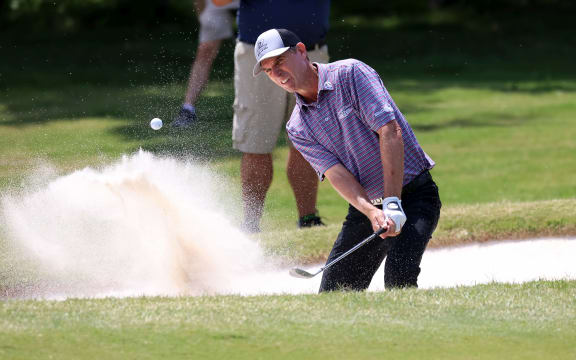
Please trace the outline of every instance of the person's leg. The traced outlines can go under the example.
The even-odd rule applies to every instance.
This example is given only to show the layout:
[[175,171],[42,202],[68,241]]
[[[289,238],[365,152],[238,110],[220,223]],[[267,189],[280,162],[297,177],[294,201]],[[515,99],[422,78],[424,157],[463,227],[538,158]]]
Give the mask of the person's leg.
[[387,289],[402,287],[417,287],[417,280],[420,273],[420,265],[424,251],[438,223],[441,205],[437,187],[433,180],[419,187],[413,192],[402,195],[402,206],[407,217],[407,221],[403,227],[401,234],[394,238],[390,239],[391,245],[385,264],[384,284]]
[[200,93],[204,87],[209,77],[213,63],[218,53],[222,40],[215,40],[202,43],[199,44],[197,50],[195,59],[191,69],[185,99],[185,104],[194,105]]
[[253,67],[256,62],[253,45],[238,42],[235,51],[235,94],[233,128],[233,147],[243,153],[241,167],[243,207],[245,212],[243,228],[248,231],[258,231],[266,194],[272,180],[272,159],[271,155],[282,127],[286,109],[286,92],[264,76],[253,77],[252,72]]
[[[343,290],[348,290],[361,291],[367,289],[375,273],[381,264],[386,254],[388,246],[387,239],[382,239],[378,237],[346,257],[323,272],[320,288],[320,292]],[[336,241],[335,242],[328,259],[327,263],[333,260],[353,247],[373,233],[372,227],[369,218],[350,205],[348,214]]]
[[184,103],[171,125],[172,129],[184,129],[193,126],[197,121],[195,104],[200,94],[208,81],[212,66],[221,46],[222,40],[233,37],[233,18],[229,12],[222,9],[218,9],[213,6],[207,6],[202,2],[197,2],[197,11],[202,11],[198,17],[200,27],[198,45],[194,62],[191,68],[185,96]]
[[191,69],[185,100],[185,104],[194,105],[200,93],[204,87],[209,77],[213,62],[217,55],[222,42],[222,40],[234,37],[233,27],[234,23],[234,18],[230,11],[200,2],[195,6],[199,12],[198,18],[200,26],[199,37],[199,43],[196,54],[196,57]]
[[271,154],[259,154],[243,153],[241,164],[242,194],[244,215],[243,227],[246,232],[260,232],[259,225],[262,214],[266,195],[272,181],[273,175],[272,157]]
[[318,177],[315,171],[310,165],[296,149],[291,146],[290,147],[287,166],[287,176],[295,196],[299,217],[303,217],[306,215],[315,214],[317,210],[316,206],[318,186]]

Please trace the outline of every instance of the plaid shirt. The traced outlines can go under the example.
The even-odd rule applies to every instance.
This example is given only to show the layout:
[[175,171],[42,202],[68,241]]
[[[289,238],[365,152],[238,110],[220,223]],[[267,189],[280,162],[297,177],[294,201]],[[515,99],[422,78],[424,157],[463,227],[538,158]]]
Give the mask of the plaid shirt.
[[367,192],[370,199],[382,198],[384,183],[379,141],[376,131],[395,118],[401,128],[404,145],[404,173],[403,184],[405,185],[422,172],[433,167],[435,163],[421,148],[410,126],[388,93],[376,71],[362,62],[354,59],[348,59],[327,64],[315,64],[318,68],[318,97],[316,102],[308,104],[296,93],[296,105],[289,121],[286,126],[289,137],[295,147],[314,168],[321,180],[328,169],[337,164],[341,164],[350,171]]

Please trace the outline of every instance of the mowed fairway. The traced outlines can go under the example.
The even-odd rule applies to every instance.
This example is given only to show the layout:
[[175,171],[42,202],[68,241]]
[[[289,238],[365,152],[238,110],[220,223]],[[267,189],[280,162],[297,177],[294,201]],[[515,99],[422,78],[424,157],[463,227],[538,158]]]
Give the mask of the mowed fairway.
[[[56,301],[15,299],[7,297],[15,280],[11,269],[5,228],[0,226],[0,359],[507,359],[576,359],[576,280],[530,282],[526,284],[492,284],[449,289],[401,290],[378,293],[340,293],[308,295],[105,298]],[[373,65],[412,126],[421,144],[438,165],[432,172],[440,188],[443,204],[442,217],[431,246],[442,246],[498,239],[576,235],[576,77],[572,66],[576,55],[576,31],[540,18],[512,17],[467,19],[442,13],[429,17],[345,18],[333,23],[328,46],[333,60],[354,57]],[[160,117],[168,124],[180,105],[197,35],[155,30],[143,38],[138,31],[122,29],[74,34],[0,34],[1,49],[0,78],[0,193],[26,190],[51,165],[55,173],[64,175],[87,166],[105,166],[141,148],[159,155],[198,161],[213,169],[230,183],[227,208],[240,201],[239,155],[231,149],[233,44],[227,43],[216,63],[216,71],[197,105],[201,122],[192,132],[174,133],[165,128],[156,132],[147,127],[151,118]],[[295,206],[284,168],[288,149],[283,137],[274,155],[275,177],[267,199],[262,234],[256,237],[269,253],[299,265],[325,259],[346,212],[346,204],[325,181],[320,187],[318,208],[328,227],[297,231]],[[527,36],[525,25],[540,27]]]
[[295,296],[151,298],[75,300],[42,302],[34,301],[6,301],[0,304],[0,353],[3,359],[43,359],[51,357],[61,359],[94,358],[121,359],[313,359],[323,358],[346,359],[573,359],[576,355],[576,281],[529,282],[522,285],[483,285],[450,289],[393,291],[384,293],[356,293]]

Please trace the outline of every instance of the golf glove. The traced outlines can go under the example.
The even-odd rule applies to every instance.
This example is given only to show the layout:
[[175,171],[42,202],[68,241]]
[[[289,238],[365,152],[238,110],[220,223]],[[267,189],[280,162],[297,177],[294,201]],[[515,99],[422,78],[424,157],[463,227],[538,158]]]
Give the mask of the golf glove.
[[402,208],[401,204],[401,200],[397,197],[387,197],[382,201],[383,207],[383,211],[386,218],[391,218],[395,225],[395,229],[396,233],[400,233],[405,222],[407,218]]

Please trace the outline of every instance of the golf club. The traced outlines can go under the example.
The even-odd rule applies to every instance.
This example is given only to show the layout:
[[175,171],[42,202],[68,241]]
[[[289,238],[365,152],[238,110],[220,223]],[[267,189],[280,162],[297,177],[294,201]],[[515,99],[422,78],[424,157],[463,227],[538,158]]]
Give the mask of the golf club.
[[386,231],[388,227],[382,227],[371,235],[329,263],[320,268],[319,270],[314,273],[309,272],[297,267],[290,269],[289,274],[294,277],[301,278],[312,278],[341,260],[364,245],[380,235]]

